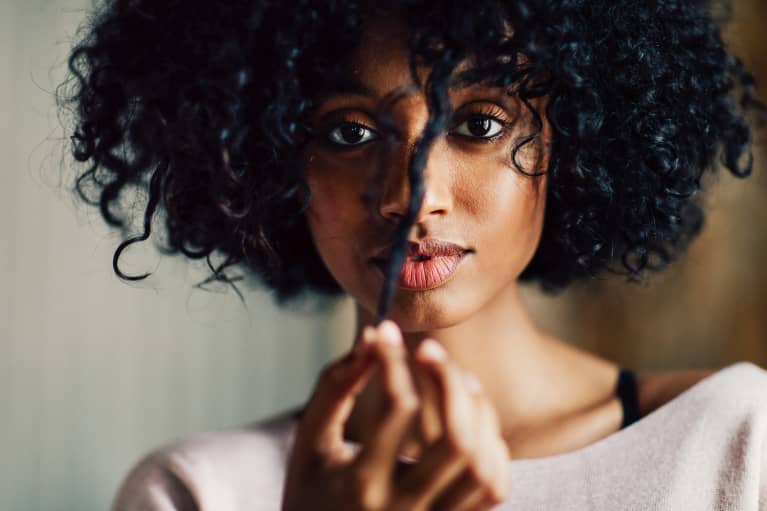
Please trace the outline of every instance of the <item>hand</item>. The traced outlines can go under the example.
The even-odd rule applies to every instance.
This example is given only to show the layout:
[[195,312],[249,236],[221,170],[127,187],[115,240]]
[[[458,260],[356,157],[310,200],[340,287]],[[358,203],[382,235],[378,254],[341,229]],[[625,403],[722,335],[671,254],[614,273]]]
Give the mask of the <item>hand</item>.
[[[441,435],[425,448],[417,462],[397,471],[399,447],[417,422],[422,401],[407,363],[408,356],[399,330],[392,321],[383,321],[376,330],[367,326],[362,340],[352,352],[330,365],[323,371],[298,425],[288,465],[282,505],[283,511],[324,510],[394,510],[422,511],[434,509],[455,511],[488,509],[504,500],[508,491],[507,451],[500,434],[495,411],[478,384],[448,358],[446,353],[436,341],[424,340],[416,353],[415,370],[421,371],[436,384]],[[388,412],[370,433],[356,453],[343,442],[343,430],[357,396],[367,383],[375,367],[380,368],[382,385],[387,398]]]

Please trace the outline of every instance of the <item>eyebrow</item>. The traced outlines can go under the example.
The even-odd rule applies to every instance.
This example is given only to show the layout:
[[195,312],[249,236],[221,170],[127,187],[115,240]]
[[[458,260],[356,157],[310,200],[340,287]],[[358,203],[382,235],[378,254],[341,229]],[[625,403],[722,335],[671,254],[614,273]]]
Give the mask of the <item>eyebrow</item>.
[[[355,78],[345,77],[335,81],[322,91],[317,99],[319,103],[333,96],[353,95],[368,97],[375,97],[376,95],[373,90]],[[477,79],[471,79],[474,69],[470,69],[461,72],[452,78],[449,90],[454,91],[460,91],[483,82]],[[503,88],[499,86],[487,86],[490,88]]]
[[317,98],[318,102],[322,102],[330,97],[342,95],[352,95],[370,97],[374,97],[375,93],[371,89],[361,82],[353,78],[346,77],[332,82],[331,84],[324,88]]

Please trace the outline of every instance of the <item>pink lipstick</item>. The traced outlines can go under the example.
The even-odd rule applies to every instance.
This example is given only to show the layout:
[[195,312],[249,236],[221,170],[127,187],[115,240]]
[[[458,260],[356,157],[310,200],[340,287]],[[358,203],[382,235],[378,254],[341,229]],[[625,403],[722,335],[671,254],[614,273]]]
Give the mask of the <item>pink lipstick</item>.
[[[448,281],[456,272],[469,250],[450,242],[436,239],[429,239],[422,242],[410,242],[410,248],[408,256],[402,266],[399,276],[399,287],[411,290],[425,290],[437,287]],[[390,248],[379,251],[372,261],[379,270],[382,276],[384,275],[390,252]]]

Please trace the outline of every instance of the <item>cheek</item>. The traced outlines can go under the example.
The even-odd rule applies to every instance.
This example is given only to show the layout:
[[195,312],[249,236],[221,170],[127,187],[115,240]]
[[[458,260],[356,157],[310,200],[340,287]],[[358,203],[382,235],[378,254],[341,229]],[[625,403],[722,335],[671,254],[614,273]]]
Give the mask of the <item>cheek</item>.
[[478,203],[480,209],[479,214],[490,221],[490,225],[500,228],[504,226],[509,230],[509,234],[520,235],[537,232],[536,226],[542,221],[545,197],[545,185],[544,178],[535,178],[524,176],[510,170],[513,175],[498,180],[491,186],[484,187],[483,194],[484,200]]
[[473,183],[466,195],[467,199],[466,207],[473,217],[473,223],[477,229],[476,238],[477,248],[483,252],[478,259],[483,274],[498,277],[500,272],[516,279],[532,257],[537,247],[542,230],[546,195],[546,176],[528,177],[509,167],[505,167],[487,178]]
[[342,169],[325,165],[318,157],[312,166],[306,166],[305,178],[311,194],[309,205],[306,213],[308,226],[318,252],[326,267],[340,285],[348,291],[355,286],[352,276],[358,272],[360,254],[364,253],[365,247],[358,246],[364,238],[366,213],[362,199],[362,189],[364,183],[358,181],[354,175]]
[[345,195],[336,187],[332,186],[320,186],[310,184],[309,186],[312,193],[309,206],[307,213],[312,230],[317,235],[322,234],[322,237],[336,233],[340,233],[347,229],[347,223],[351,216],[352,209],[348,202],[342,199]]
[[309,208],[307,213],[310,225],[317,236],[333,236],[335,232],[339,234],[348,229],[349,222],[358,217],[361,212],[361,203],[359,191],[361,184],[350,178],[349,173],[334,167],[322,157],[311,156],[305,169],[305,178],[311,194]]
[[[507,163],[508,173],[500,174],[492,189],[486,189],[485,193],[494,195],[494,200],[486,204],[497,211],[487,213],[498,219],[495,223],[497,228],[505,231],[507,235],[500,238],[510,252],[521,259],[525,266],[536,249],[542,231],[546,200],[547,181],[546,168],[548,164],[548,157],[544,143],[539,138],[530,143],[523,144],[517,153],[516,161],[525,173],[521,172],[509,159]],[[542,172],[542,176],[528,175]]]

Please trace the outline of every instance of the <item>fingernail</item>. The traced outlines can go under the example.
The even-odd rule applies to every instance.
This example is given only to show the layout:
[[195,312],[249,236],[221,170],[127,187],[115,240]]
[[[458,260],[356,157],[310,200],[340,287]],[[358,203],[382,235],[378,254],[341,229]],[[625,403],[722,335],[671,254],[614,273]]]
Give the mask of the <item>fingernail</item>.
[[464,374],[468,388],[473,393],[478,393],[482,390],[482,386],[481,382],[477,379],[475,375],[467,371],[464,371]]
[[363,343],[368,344],[370,344],[374,342],[375,338],[375,331],[372,327],[368,326],[367,326],[363,328],[363,333],[362,337]]
[[433,339],[425,339],[418,348],[422,356],[432,360],[441,362],[447,360],[447,353],[443,346],[440,343]]
[[401,342],[401,338],[399,330],[394,322],[390,320],[384,320],[379,326],[379,333],[381,340],[387,343],[392,344],[398,344]]

